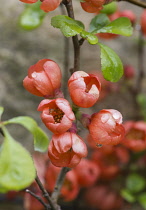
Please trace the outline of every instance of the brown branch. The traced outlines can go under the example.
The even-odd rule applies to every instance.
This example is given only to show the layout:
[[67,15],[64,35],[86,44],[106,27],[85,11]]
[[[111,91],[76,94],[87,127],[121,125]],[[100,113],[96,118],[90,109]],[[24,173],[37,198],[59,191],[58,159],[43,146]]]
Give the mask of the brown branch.
[[47,201],[48,201],[50,205],[52,210],[60,210],[60,207],[55,203],[54,203],[46,190],[42,184],[38,176],[36,176],[35,180],[37,183],[41,191],[42,191],[43,197],[45,197]]
[[31,191],[27,189],[26,188],[26,193],[28,193],[35,198],[44,206],[46,210],[50,210],[51,209],[49,205],[44,202],[41,197],[37,195]]
[[[80,60],[80,45],[78,40],[78,36],[77,35],[72,37],[74,49],[74,65],[73,72],[77,71],[79,70]],[[74,13],[72,4],[72,0],[63,0],[62,2],[65,6],[69,17],[73,19],[75,19],[74,17]]]
[[121,1],[125,1],[133,4],[139,6],[143,8],[146,8],[146,1],[136,0],[118,0]]
[[55,185],[54,190],[52,194],[51,198],[53,201],[53,202],[57,203],[60,193],[60,191],[64,181],[66,173],[70,170],[70,168],[64,167],[63,167],[58,177],[57,178],[56,184]]

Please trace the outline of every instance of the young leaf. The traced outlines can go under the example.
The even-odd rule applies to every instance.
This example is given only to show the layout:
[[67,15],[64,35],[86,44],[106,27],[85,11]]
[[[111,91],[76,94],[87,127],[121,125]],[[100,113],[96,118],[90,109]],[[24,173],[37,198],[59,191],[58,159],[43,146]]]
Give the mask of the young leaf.
[[37,2],[37,3],[29,5],[30,6],[27,6],[23,12],[20,17],[19,22],[20,27],[21,27],[26,30],[32,30],[37,28],[41,25],[44,18],[47,13],[45,13],[42,9],[41,11],[40,6],[41,2]]
[[39,127],[38,126],[36,122],[31,118],[26,116],[18,116],[20,117],[16,117],[4,122],[4,125],[8,124],[13,123],[19,124],[23,126],[27,129],[33,134],[34,138],[34,147],[35,151],[44,152],[47,150],[49,141],[47,136],[43,130]]
[[142,191],[146,185],[146,181],[145,180],[141,175],[134,173],[132,174],[131,174],[127,177],[126,184],[127,189],[132,192],[135,193]]
[[136,200],[135,196],[133,195],[132,194],[128,189],[122,189],[121,192],[121,196],[127,201],[131,203],[135,202]]
[[8,191],[13,190],[17,190],[15,191],[21,190],[27,187],[32,183],[35,178],[36,174],[34,165],[31,157],[27,150],[21,146],[21,144],[15,141],[9,133],[6,128],[2,127],[4,133],[5,139],[0,152],[0,186],[2,186],[2,188],[0,188],[0,192]]
[[97,44],[100,46],[101,50],[101,63],[103,75],[105,79],[110,81],[112,82],[116,82],[122,77],[123,73],[123,66],[121,61],[119,57],[112,49],[107,46],[100,43]]
[[1,122],[1,117],[4,111],[4,108],[0,106],[0,120]]
[[133,32],[133,27],[132,29],[131,23],[129,19],[125,17],[121,17],[117,19],[116,19],[107,25],[99,29],[94,30],[92,33],[96,34],[97,33],[108,33],[117,34],[125,36],[131,36]]
[[99,11],[101,12],[99,13],[104,13],[108,15],[113,14],[115,11],[116,13],[117,7],[117,6],[116,2],[112,2],[106,5],[103,5],[103,9]]
[[98,43],[98,39],[97,36],[96,36],[89,32],[87,32],[83,30],[80,34],[81,37],[85,39],[88,39],[86,40],[90,43],[88,44],[97,44]]
[[61,32],[65,35],[63,36],[69,37],[74,36],[80,33],[84,28],[84,26],[82,22],[75,20],[67,16],[63,15],[58,15],[54,17],[52,17],[51,21],[51,25],[56,28],[60,28]]
[[137,199],[141,206],[145,209],[146,209],[146,193],[145,192],[141,194],[140,194]]
[[103,27],[110,23],[110,21],[107,15],[105,14],[99,14],[95,16],[91,21],[89,27],[89,32],[94,33],[95,30],[98,30]]

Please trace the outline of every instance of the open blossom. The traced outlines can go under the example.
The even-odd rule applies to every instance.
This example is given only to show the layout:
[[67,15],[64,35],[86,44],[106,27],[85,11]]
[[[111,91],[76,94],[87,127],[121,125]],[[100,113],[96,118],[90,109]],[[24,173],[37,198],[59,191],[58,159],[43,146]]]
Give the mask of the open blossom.
[[126,132],[124,140],[123,138],[122,144],[123,144],[127,147],[133,151],[137,152],[141,151],[146,150],[146,123],[142,121],[138,121],[136,122],[132,121],[128,121],[124,123],[124,125]]
[[[49,12],[55,10],[60,4],[62,0],[40,0],[42,3],[40,8],[46,12]],[[38,0],[19,0],[22,2],[30,4],[32,3],[36,3]]]
[[43,60],[39,60],[35,65],[31,66],[28,70],[28,74],[23,81],[23,84],[26,90],[35,95],[45,97],[50,97],[54,96],[56,90],[60,88],[61,82],[61,71],[57,63],[52,60],[48,59],[41,59]]
[[101,87],[101,85],[99,81],[97,76],[92,74],[87,74],[86,72],[80,71],[76,71],[78,72],[73,73],[68,82],[68,86],[70,95],[72,100],[76,105],[81,107],[86,108],[93,106],[97,101],[98,100]]
[[115,145],[119,143],[123,138],[125,134],[125,130],[123,125],[122,124],[122,116],[120,112],[116,110],[112,109],[104,109],[97,113],[93,114],[91,118],[91,122],[89,125],[89,131],[91,136],[93,140],[96,144]]
[[50,99],[45,99],[42,101],[41,102],[38,107],[38,111],[42,111],[41,118],[43,122],[49,130],[56,134],[58,134],[66,132],[72,125],[72,121],[76,120],[75,119],[74,113],[73,113],[69,103],[66,99],[62,98],[56,98],[58,99],[48,100]]
[[77,134],[69,132],[65,132],[65,133],[58,135],[60,134],[54,134],[52,137],[52,139],[49,145],[48,152],[49,157],[52,164],[58,167],[70,167],[70,168],[74,167],[80,162],[81,158],[85,157],[87,154],[87,149],[86,145],[81,138]]

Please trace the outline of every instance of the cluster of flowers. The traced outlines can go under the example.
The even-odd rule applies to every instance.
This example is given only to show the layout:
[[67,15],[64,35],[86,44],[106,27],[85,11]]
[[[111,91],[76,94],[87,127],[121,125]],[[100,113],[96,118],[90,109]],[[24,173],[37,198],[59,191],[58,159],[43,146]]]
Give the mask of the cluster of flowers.
[[78,71],[72,74],[72,75],[68,81],[68,87],[71,99],[75,107],[74,113],[68,101],[63,98],[63,94],[60,89],[61,85],[61,71],[57,63],[52,60],[46,59],[42,59],[28,69],[28,76],[24,79],[23,84],[26,89],[31,93],[35,95],[46,97],[41,102],[38,107],[38,111],[41,111],[41,118],[46,126],[53,134],[48,150],[48,154],[51,161],[55,166],[62,167],[68,167],[72,168],[78,164],[82,158],[87,156],[87,149],[86,145],[83,140],[80,136],[76,134],[77,130],[76,124],[73,122],[77,118],[74,116],[80,116],[80,120],[84,126],[88,128],[91,136],[95,144],[115,145],[119,143],[124,138],[125,130],[122,124],[122,117],[121,113],[116,110],[112,109],[104,109],[97,113],[95,113],[89,117],[88,115],[84,114],[79,114],[79,107],[86,108],[92,107],[97,101],[99,97],[100,93],[101,85],[99,81],[97,76],[93,74],[88,74],[82,71]]

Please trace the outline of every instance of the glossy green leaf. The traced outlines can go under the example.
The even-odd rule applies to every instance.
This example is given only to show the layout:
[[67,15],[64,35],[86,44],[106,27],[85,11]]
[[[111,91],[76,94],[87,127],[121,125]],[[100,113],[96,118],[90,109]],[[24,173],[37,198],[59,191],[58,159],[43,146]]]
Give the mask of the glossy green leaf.
[[37,28],[41,25],[44,18],[47,13],[45,13],[42,9],[41,11],[40,6],[41,2],[38,1],[37,3],[28,5],[24,10],[19,19],[19,23],[20,27],[21,27],[26,30],[32,30]]
[[122,77],[123,73],[123,66],[121,61],[119,57],[112,49],[107,46],[100,43],[97,44],[100,46],[101,50],[101,63],[103,75],[105,79],[112,82],[116,82]]
[[99,14],[95,16],[91,21],[89,27],[89,32],[95,33],[93,32],[97,30],[98,30],[103,27],[110,23],[110,21],[107,15],[105,14]]
[[104,14],[110,15],[114,13],[117,9],[117,5],[116,2],[112,2],[106,5],[103,5],[103,9],[99,11],[101,12],[99,13],[106,13]]
[[9,120],[4,122],[5,126],[6,124],[15,123],[16,123],[21,125],[25,127],[27,129],[33,134],[34,138],[34,147],[35,151],[44,152],[47,150],[49,141],[47,136],[43,130],[39,127],[38,126],[36,122],[31,118],[26,116],[21,116],[19,117],[13,118]]
[[82,22],[75,20],[67,16],[63,15],[58,15],[54,17],[51,20],[51,25],[56,28],[59,28],[64,35],[64,36],[69,37],[74,36],[80,33],[84,28],[84,26]]
[[146,192],[143,192],[145,193],[140,194],[137,199],[141,206],[145,209],[146,209]]
[[146,122],[146,95],[144,94],[139,94],[137,97],[137,101],[140,107],[140,110],[143,117]]
[[21,190],[27,187],[34,181],[36,174],[35,168],[31,157],[27,150],[19,143],[15,141],[9,133],[6,128],[3,127],[3,130],[5,138],[0,153],[0,187],[1,185],[0,192],[4,193],[3,192],[5,191],[16,190],[16,191]]
[[132,194],[128,189],[122,189],[121,192],[121,196],[127,201],[131,203],[135,202],[136,200],[135,196],[133,195]]
[[146,180],[141,175],[134,173],[132,174],[131,174],[127,177],[126,184],[126,188],[130,191],[134,193],[136,193],[142,191],[146,185]]
[[2,107],[0,107],[0,120],[1,122],[1,117],[4,111],[4,108]]
[[92,33],[108,33],[117,34],[125,36],[131,36],[133,32],[133,29],[131,25],[131,21],[127,18],[125,17],[121,17],[119,18],[118,18],[113,21],[107,25],[99,29],[93,31]]
[[93,33],[87,32],[83,30],[80,34],[81,37],[85,39],[88,39],[86,40],[90,43],[88,44],[93,44],[91,45],[96,44],[98,43],[98,39],[97,36],[92,34]]

